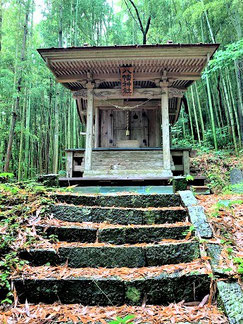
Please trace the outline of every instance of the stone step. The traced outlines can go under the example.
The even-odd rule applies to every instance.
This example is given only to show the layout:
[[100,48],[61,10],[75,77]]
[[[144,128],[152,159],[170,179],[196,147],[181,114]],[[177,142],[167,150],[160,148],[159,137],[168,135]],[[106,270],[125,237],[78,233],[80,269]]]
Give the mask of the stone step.
[[32,248],[27,251],[21,251],[19,254],[20,258],[28,260],[31,265],[35,266],[39,266],[47,264],[53,265],[60,265],[68,262],[69,267],[73,268],[94,267],[105,267],[109,268],[124,267],[132,268],[136,267],[155,266],[159,266],[167,264],[187,263],[200,257],[199,243],[195,241],[170,241],[158,244],[117,245],[101,243],[88,244],[59,242],[55,247],[54,243],[51,247]]
[[156,207],[163,207],[180,206],[182,203],[180,196],[177,194],[153,194],[149,195],[137,194],[127,194],[95,195],[85,195],[65,193],[58,193],[51,196],[58,202],[72,204],[76,205],[91,206],[99,206],[103,207],[106,206],[110,207],[114,206],[121,207],[139,208]]
[[[98,179],[100,178],[101,179],[105,177],[107,178],[114,179],[120,178],[121,179],[125,178],[126,179],[141,178],[146,177],[151,179],[155,179],[169,176],[170,174],[169,172],[163,169],[163,167],[158,167],[152,168],[152,166],[146,165],[145,169],[140,167],[141,166],[137,166],[137,168],[132,169],[130,168],[130,164],[128,162],[128,165],[123,167],[117,167],[117,165],[112,165],[109,167],[101,169],[99,168],[84,172],[84,177],[94,177]],[[172,165],[170,170],[174,171],[175,169]],[[82,171],[82,169],[77,169],[76,167],[76,171]]]
[[184,239],[190,229],[190,223],[183,223],[160,225],[144,225],[122,226],[108,226],[103,223],[102,223],[91,226],[83,225],[82,224],[73,226],[72,225],[66,226],[48,225],[50,224],[40,225],[36,227],[38,233],[43,234],[48,237],[51,235],[56,235],[59,241],[91,243],[99,242],[97,243],[124,244],[149,243],[158,242],[164,239]]
[[207,186],[200,186],[193,185],[189,187],[191,188],[190,189],[194,194],[199,195],[209,195],[211,192],[210,188]]
[[131,186],[133,185],[127,186],[103,186],[105,185],[100,186],[96,185],[97,186],[77,186],[72,189],[72,192],[82,194],[100,194],[105,195],[127,193],[133,194],[135,193],[140,194],[144,194],[148,195],[153,194],[172,194],[174,193],[174,189],[173,185],[159,186]]
[[[168,306],[155,305],[137,306],[126,305],[118,306],[83,306],[79,304],[60,304],[53,306],[49,304],[28,305],[28,311],[26,311],[26,304],[18,304],[16,308],[14,307],[0,313],[0,322],[5,323],[14,323],[14,319],[16,318],[16,311],[18,311],[20,322],[18,324],[33,323],[37,324],[42,323],[50,323],[50,313],[52,323],[75,324],[75,323],[98,324],[110,323],[112,321],[116,320],[117,317],[123,318],[129,314],[133,314],[135,323],[145,324],[152,323],[161,323],[161,318],[163,318],[163,324],[170,324],[171,322],[170,318],[172,317],[176,319],[176,323],[192,324],[213,323],[228,323],[227,319],[217,307],[216,305],[206,305],[198,307],[200,301],[195,302],[195,306],[188,305],[183,303],[172,304]],[[188,314],[190,314],[190,322],[188,322]],[[65,317],[65,323],[63,320]]]
[[[127,304],[128,305],[141,305],[145,299],[148,305],[167,305],[181,301],[190,302],[195,300],[200,301],[209,293],[210,283],[210,278],[205,271],[193,271],[186,273],[179,271],[172,273],[161,272],[155,276],[144,275],[139,278],[129,280],[116,276],[107,275],[102,277],[91,275],[82,276],[76,275],[74,276],[56,277],[59,272],[64,270],[54,270],[53,275],[49,272],[45,274],[44,269],[40,269],[41,279],[36,276],[26,277],[22,275],[12,280],[18,296],[18,301],[24,304],[26,300],[30,303],[52,303],[57,302],[65,304],[70,304],[79,303],[83,305],[87,305],[106,306],[110,305],[115,306]],[[125,267],[123,271],[130,271]],[[107,268],[103,270],[107,273]]]
[[[188,215],[187,209],[181,207],[159,208],[121,208],[109,207],[105,208],[97,207],[83,206],[85,207],[78,206],[64,205],[58,204],[52,206],[50,211],[53,216],[58,219],[71,222],[92,222],[96,223],[107,222],[113,224],[121,224],[125,225],[130,224],[156,224],[171,223],[185,221]],[[78,197],[79,202],[79,196],[67,196],[67,201],[75,202],[75,198]],[[63,201],[65,200],[65,196],[61,195],[57,199]]]

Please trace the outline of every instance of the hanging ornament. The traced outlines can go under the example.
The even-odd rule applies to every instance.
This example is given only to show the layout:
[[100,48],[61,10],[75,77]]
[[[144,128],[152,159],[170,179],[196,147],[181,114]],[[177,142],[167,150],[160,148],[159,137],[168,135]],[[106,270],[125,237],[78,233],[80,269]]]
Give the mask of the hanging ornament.
[[127,123],[126,132],[126,136],[129,136],[130,135],[129,124],[129,111],[127,111],[127,117],[126,115],[127,119]]

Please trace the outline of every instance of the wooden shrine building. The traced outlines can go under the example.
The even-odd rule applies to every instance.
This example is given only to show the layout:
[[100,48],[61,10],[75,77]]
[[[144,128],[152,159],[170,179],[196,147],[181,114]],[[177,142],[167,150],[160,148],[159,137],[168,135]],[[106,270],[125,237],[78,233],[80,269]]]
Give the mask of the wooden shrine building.
[[170,177],[174,174],[189,174],[189,149],[180,150],[171,148],[170,141],[170,128],[178,119],[183,96],[188,87],[196,80],[200,78],[203,69],[218,47],[217,44],[170,44],[160,45],[133,45],[129,46],[85,47],[38,49],[38,51],[56,78],[56,80],[72,91],[74,97],[81,122],[86,124],[86,144],[85,149],[67,149],[67,177],[135,179],[136,178],[157,178]]

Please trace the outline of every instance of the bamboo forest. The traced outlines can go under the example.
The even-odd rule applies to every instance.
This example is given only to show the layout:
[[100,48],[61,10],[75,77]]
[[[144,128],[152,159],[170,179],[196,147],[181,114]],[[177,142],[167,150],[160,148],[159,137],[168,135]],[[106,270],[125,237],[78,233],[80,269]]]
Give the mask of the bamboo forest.
[[147,44],[166,43],[169,39],[175,43],[221,43],[220,47],[207,69],[203,72],[201,80],[194,83],[187,93],[177,122],[172,129],[172,144],[185,145],[192,144],[196,146],[218,149],[232,148],[236,153],[240,152],[243,137],[242,104],[242,58],[243,54],[242,31],[242,2],[237,0],[185,1],[170,0],[160,1],[137,1],[137,7],[141,20],[139,21],[134,10],[129,1],[81,0],[49,1],[1,1],[0,17],[1,81],[0,94],[1,98],[0,107],[0,170],[14,173],[19,180],[31,178],[38,174],[62,172],[65,168],[64,148],[84,147],[84,137],[81,133],[85,127],[79,121],[75,104],[70,93],[57,83],[37,52],[36,48],[81,46],[86,43],[92,46],[138,44],[143,43],[146,26],[149,19],[149,24],[145,40]]
[[242,35],[243,15],[243,0],[0,0],[0,323],[7,324],[76,323],[95,324],[243,324],[243,39]]

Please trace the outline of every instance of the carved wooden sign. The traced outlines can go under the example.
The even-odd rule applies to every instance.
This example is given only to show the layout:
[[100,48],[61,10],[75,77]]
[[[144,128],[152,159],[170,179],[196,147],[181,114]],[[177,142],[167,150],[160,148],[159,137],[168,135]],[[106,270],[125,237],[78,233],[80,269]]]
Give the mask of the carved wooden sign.
[[121,91],[123,96],[131,96],[133,93],[133,76],[134,68],[132,67],[120,67],[121,79]]

